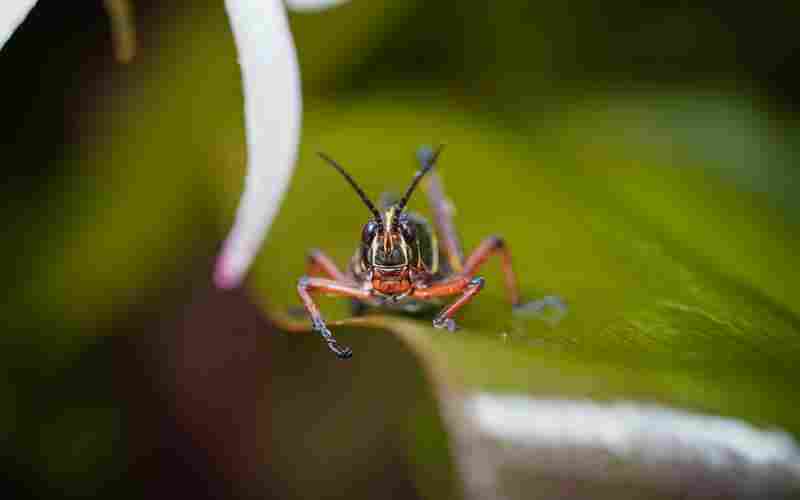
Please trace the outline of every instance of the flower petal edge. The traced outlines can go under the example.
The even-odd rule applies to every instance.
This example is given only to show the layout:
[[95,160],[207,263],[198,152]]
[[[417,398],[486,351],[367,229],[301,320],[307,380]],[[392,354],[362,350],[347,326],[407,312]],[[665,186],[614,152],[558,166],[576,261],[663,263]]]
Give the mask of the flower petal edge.
[[286,4],[293,10],[298,11],[317,11],[336,6],[347,2],[347,0],[286,0]]
[[28,13],[36,4],[36,0],[3,0],[0,4],[0,49],[1,49],[26,17]]
[[225,4],[237,47],[243,82],[247,152],[247,171],[244,190],[237,210],[233,227],[224,244],[216,264],[214,280],[217,287],[228,289],[239,286],[259,249],[275,215],[289,182],[296,158],[299,141],[302,107],[299,68],[284,6],[280,0],[226,0]]

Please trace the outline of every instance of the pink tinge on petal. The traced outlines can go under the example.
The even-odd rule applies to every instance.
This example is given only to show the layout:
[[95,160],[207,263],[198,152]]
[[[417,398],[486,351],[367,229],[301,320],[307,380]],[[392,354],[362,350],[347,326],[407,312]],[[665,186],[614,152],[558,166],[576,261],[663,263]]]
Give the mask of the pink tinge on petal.
[[231,261],[224,247],[216,261],[213,278],[214,285],[218,288],[223,289],[232,289],[238,287],[242,281],[241,276],[237,276],[233,269],[231,267]]

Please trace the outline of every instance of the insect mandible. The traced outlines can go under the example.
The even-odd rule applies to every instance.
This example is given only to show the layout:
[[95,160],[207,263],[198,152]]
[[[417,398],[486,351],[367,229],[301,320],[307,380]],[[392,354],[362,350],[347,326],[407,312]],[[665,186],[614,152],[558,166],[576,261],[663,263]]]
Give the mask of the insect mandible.
[[[465,260],[459,238],[453,224],[451,207],[444,195],[440,179],[433,169],[442,150],[441,145],[436,151],[422,147],[418,153],[420,168],[402,197],[396,201],[386,201],[379,210],[355,181],[337,162],[323,153],[318,154],[345,178],[373,215],[362,228],[361,240],[346,273],[341,271],[332,260],[319,250],[309,251],[307,274],[298,280],[297,291],[312,322],[312,330],[320,334],[336,357],[344,359],[352,357],[352,349],[338,343],[326,325],[311,294],[318,293],[348,297],[360,308],[371,306],[377,307],[426,302],[449,296],[461,295],[433,318],[433,326],[454,331],[456,326],[453,316],[483,288],[484,278],[475,275],[481,265],[492,255],[500,255],[508,298],[514,309],[524,308],[521,303],[518,283],[509,250],[503,239],[497,236],[487,237]],[[427,174],[426,190],[433,217],[435,230],[421,217],[405,210],[410,197]],[[325,277],[311,277],[322,273]]]

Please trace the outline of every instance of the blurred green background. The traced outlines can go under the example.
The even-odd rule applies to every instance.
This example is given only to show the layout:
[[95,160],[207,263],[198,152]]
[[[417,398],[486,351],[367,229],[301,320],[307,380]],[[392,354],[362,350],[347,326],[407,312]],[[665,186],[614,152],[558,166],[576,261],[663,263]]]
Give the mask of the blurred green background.
[[[800,435],[792,375],[800,349],[797,255],[798,171],[798,42],[794,29],[800,8],[789,3],[756,10],[719,1],[695,7],[645,8],[634,2],[535,4],[515,0],[497,3],[356,1],[324,13],[290,15],[304,81],[304,130],[296,177],[251,279],[252,294],[214,291],[209,282],[211,261],[230,223],[243,180],[244,150],[239,72],[222,2],[135,2],[141,44],[136,61],[123,67],[113,62],[107,19],[99,2],[42,1],[0,54],[5,100],[2,124],[7,277],[3,335],[0,424],[2,484],[18,497],[191,495],[197,498],[290,498],[459,497],[448,441],[420,363],[401,342],[383,332],[343,329],[339,335],[357,352],[352,363],[338,363],[315,337],[278,333],[255,304],[289,305],[309,247],[321,247],[343,264],[354,247],[366,213],[344,183],[312,155],[323,148],[349,168],[373,197],[386,189],[402,189],[414,171],[413,153],[418,144],[448,143],[440,166],[468,249],[489,234],[504,233],[513,249],[526,296],[560,295],[571,307],[562,324],[515,319],[506,311],[497,267],[487,266],[488,288],[464,313],[458,337],[427,332],[435,352],[467,387],[563,396],[636,399],[740,418]],[[323,301],[331,318],[347,314],[342,303]]]

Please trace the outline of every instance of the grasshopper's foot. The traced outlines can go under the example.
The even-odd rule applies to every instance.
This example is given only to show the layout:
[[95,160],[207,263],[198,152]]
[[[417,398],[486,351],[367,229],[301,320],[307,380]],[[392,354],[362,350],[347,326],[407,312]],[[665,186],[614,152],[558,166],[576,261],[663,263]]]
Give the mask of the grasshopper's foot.
[[513,310],[514,314],[522,316],[535,316],[552,324],[556,324],[562,320],[568,312],[568,308],[562,299],[556,296],[546,296],[541,299],[513,305]]
[[433,320],[433,327],[440,329],[446,329],[451,332],[457,331],[457,326],[455,321],[451,318],[442,318],[438,317]]
[[352,349],[346,346],[339,344],[335,341],[331,341],[333,342],[328,342],[328,346],[335,354],[339,359],[348,359],[352,357]]
[[312,329],[321,335],[329,348],[339,359],[348,359],[352,357],[352,349],[346,346],[339,344],[333,336],[329,329],[325,325],[322,321],[316,321],[313,325]]

